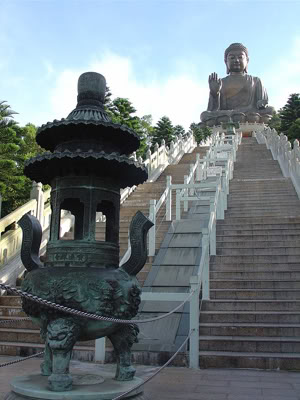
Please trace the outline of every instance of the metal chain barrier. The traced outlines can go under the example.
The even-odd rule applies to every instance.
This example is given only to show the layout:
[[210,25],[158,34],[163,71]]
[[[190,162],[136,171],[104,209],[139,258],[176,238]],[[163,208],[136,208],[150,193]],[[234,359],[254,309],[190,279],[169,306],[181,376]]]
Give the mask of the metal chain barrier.
[[115,323],[128,324],[137,324],[142,323],[153,322],[164,318],[172,314],[178,310],[191,298],[195,291],[191,291],[187,298],[175,308],[169,312],[160,316],[142,320],[125,320],[102,316],[73,309],[68,307],[62,306],[52,302],[43,299],[25,292],[19,289],[13,288],[7,285],[0,283],[0,288],[11,292],[27,299],[43,305],[50,308],[56,309],[62,312],[68,313],[76,316],[83,317],[91,319],[98,320]]
[[160,367],[149,377],[144,380],[146,381],[144,381],[128,391],[112,399],[113,400],[118,400],[126,396],[135,390],[147,383],[151,380],[157,375],[167,366],[171,363],[171,362],[177,355],[188,341],[189,340],[191,335],[194,331],[192,329],[187,337],[178,349],[173,355],[164,365]]
[[44,354],[44,351],[37,353],[33,355],[16,360],[8,362],[1,364],[0,363],[0,368],[3,367],[18,363],[32,358],[37,357]]

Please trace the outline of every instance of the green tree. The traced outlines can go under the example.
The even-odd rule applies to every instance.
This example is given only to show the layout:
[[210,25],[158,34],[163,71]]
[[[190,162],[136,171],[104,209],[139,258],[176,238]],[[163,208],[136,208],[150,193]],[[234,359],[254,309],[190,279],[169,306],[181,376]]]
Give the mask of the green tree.
[[292,144],[292,146],[295,139],[296,139],[300,140],[300,118],[297,118],[291,125],[289,129],[287,130],[286,134],[289,140]]
[[6,104],[8,102],[4,101],[0,101],[0,129],[3,128],[15,125],[16,123],[13,118],[13,115],[17,114],[15,111],[11,110],[10,105]]
[[294,122],[295,122],[297,118],[300,118],[300,95],[299,93],[295,93],[290,95],[286,104],[280,111],[279,113],[281,120],[281,128],[282,132],[286,133]]
[[[151,125],[152,119],[151,115],[147,115],[141,118],[136,115],[135,116],[136,110],[130,101],[126,98],[119,98],[119,97],[110,102],[108,101],[106,106],[109,114],[111,115],[112,122],[121,124],[126,126],[133,130],[140,138],[140,148],[136,151],[137,157],[141,156],[144,159],[147,149],[148,137],[151,131]],[[106,95],[109,100],[109,88]]]
[[0,190],[2,197],[2,217],[13,211],[15,209],[28,201],[31,188],[31,181],[23,175],[24,164],[26,160],[43,151],[35,142],[36,132],[36,127],[30,123],[24,127],[19,127],[16,122],[12,119],[15,113],[3,102],[1,102],[0,109]]
[[176,125],[174,128],[174,134],[177,136],[181,134],[183,137],[186,133],[184,127],[181,125]]
[[170,119],[166,116],[164,116],[159,120],[154,128],[152,139],[152,144],[156,144],[156,142],[159,146],[164,138],[166,145],[169,145],[171,141],[175,139],[175,135],[174,128],[172,124]]
[[146,153],[148,148],[151,143],[151,139],[153,135],[154,129],[152,125],[152,115],[148,114],[140,118],[141,130],[142,131],[141,138],[141,143],[138,151],[137,152],[137,156],[141,156],[144,160],[145,159]]
[[275,113],[270,120],[268,124],[268,125],[271,129],[275,129],[278,133],[281,132],[281,120],[280,115],[279,113]]
[[193,134],[198,146],[203,140],[205,142],[207,139],[212,133],[211,129],[209,127],[205,126],[198,126],[200,125],[196,123],[192,123],[189,128],[189,132]]
[[111,112],[112,110],[112,119],[114,123],[118,123],[127,126],[138,134],[140,135],[141,131],[141,126],[139,117],[135,115],[136,111],[131,102],[126,98],[120,98],[118,97],[112,101]]

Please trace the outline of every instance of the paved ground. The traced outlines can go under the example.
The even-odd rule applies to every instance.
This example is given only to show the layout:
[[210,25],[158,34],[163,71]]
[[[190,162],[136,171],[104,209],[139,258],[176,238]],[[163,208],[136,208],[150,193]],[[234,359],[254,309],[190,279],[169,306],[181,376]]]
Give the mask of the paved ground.
[[[249,370],[223,370],[219,369],[191,370],[184,368],[169,367],[165,369],[151,381],[145,385],[145,399],[174,400],[178,399],[193,400],[300,400],[300,372],[267,371]],[[9,384],[10,380],[15,376],[25,375],[34,372],[38,371],[41,360],[33,359],[6,367],[0,368],[0,399],[3,400],[6,393],[10,391]],[[115,365],[108,365],[104,366],[92,363],[83,363],[74,361],[71,366],[71,370],[82,370],[83,368],[94,373],[101,373],[102,368],[114,369]],[[137,366],[138,376],[145,377],[152,375],[156,368],[147,366]],[[14,357],[0,357],[0,364],[17,358]]]

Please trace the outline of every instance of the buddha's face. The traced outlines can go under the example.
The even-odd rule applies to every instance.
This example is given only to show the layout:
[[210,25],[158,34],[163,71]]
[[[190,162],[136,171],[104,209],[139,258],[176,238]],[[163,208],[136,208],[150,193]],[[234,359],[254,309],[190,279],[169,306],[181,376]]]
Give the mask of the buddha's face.
[[236,49],[238,50],[233,50],[228,53],[226,63],[228,71],[229,72],[231,72],[242,73],[246,71],[248,62],[246,54],[242,50]]

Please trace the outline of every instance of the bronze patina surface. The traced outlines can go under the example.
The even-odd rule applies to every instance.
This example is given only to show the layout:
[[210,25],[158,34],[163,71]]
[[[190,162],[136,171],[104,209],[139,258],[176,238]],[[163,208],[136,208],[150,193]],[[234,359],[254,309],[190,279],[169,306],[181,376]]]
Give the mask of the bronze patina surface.
[[209,101],[207,111],[203,112],[200,117],[202,122],[208,126],[221,125],[222,123],[230,121],[243,123],[247,122],[251,123],[255,122],[262,123],[267,123],[275,111],[273,107],[268,106],[268,97],[267,92],[259,78],[248,74],[248,64],[249,60],[248,51],[246,47],[240,43],[233,43],[225,50],[224,59],[226,65],[228,77],[220,79],[216,73],[212,73],[209,77]]
[[[147,172],[144,166],[130,159],[129,155],[139,147],[139,137],[128,128],[112,123],[103,106],[106,83],[102,75],[91,72],[80,75],[78,86],[78,105],[66,119],[45,124],[38,131],[37,142],[49,151],[28,161],[24,172],[31,179],[52,185],[51,204],[52,211],[49,241],[44,265],[38,257],[42,231],[38,219],[27,214],[18,222],[24,231],[21,255],[22,261],[28,271],[21,288],[31,294],[63,306],[98,315],[130,320],[137,314],[140,301],[140,289],[136,275],[143,267],[147,257],[146,235],[153,224],[139,211],[133,219],[130,227],[131,255],[126,263],[119,267],[119,243],[120,189],[130,185],[143,183],[147,178]],[[73,347],[76,342],[108,336],[114,347],[117,359],[116,380],[127,381],[134,379],[135,370],[131,365],[131,348],[139,332],[137,325],[94,320],[67,314],[62,311],[50,308],[27,299],[23,299],[23,309],[41,329],[41,335],[45,342],[45,355],[41,370],[42,375],[48,376],[48,386],[51,391],[72,391],[72,378],[69,372],[69,364]],[[61,210],[70,211],[75,218],[73,240],[63,240],[60,236]],[[96,240],[96,212],[102,212],[106,219],[105,241]]]

